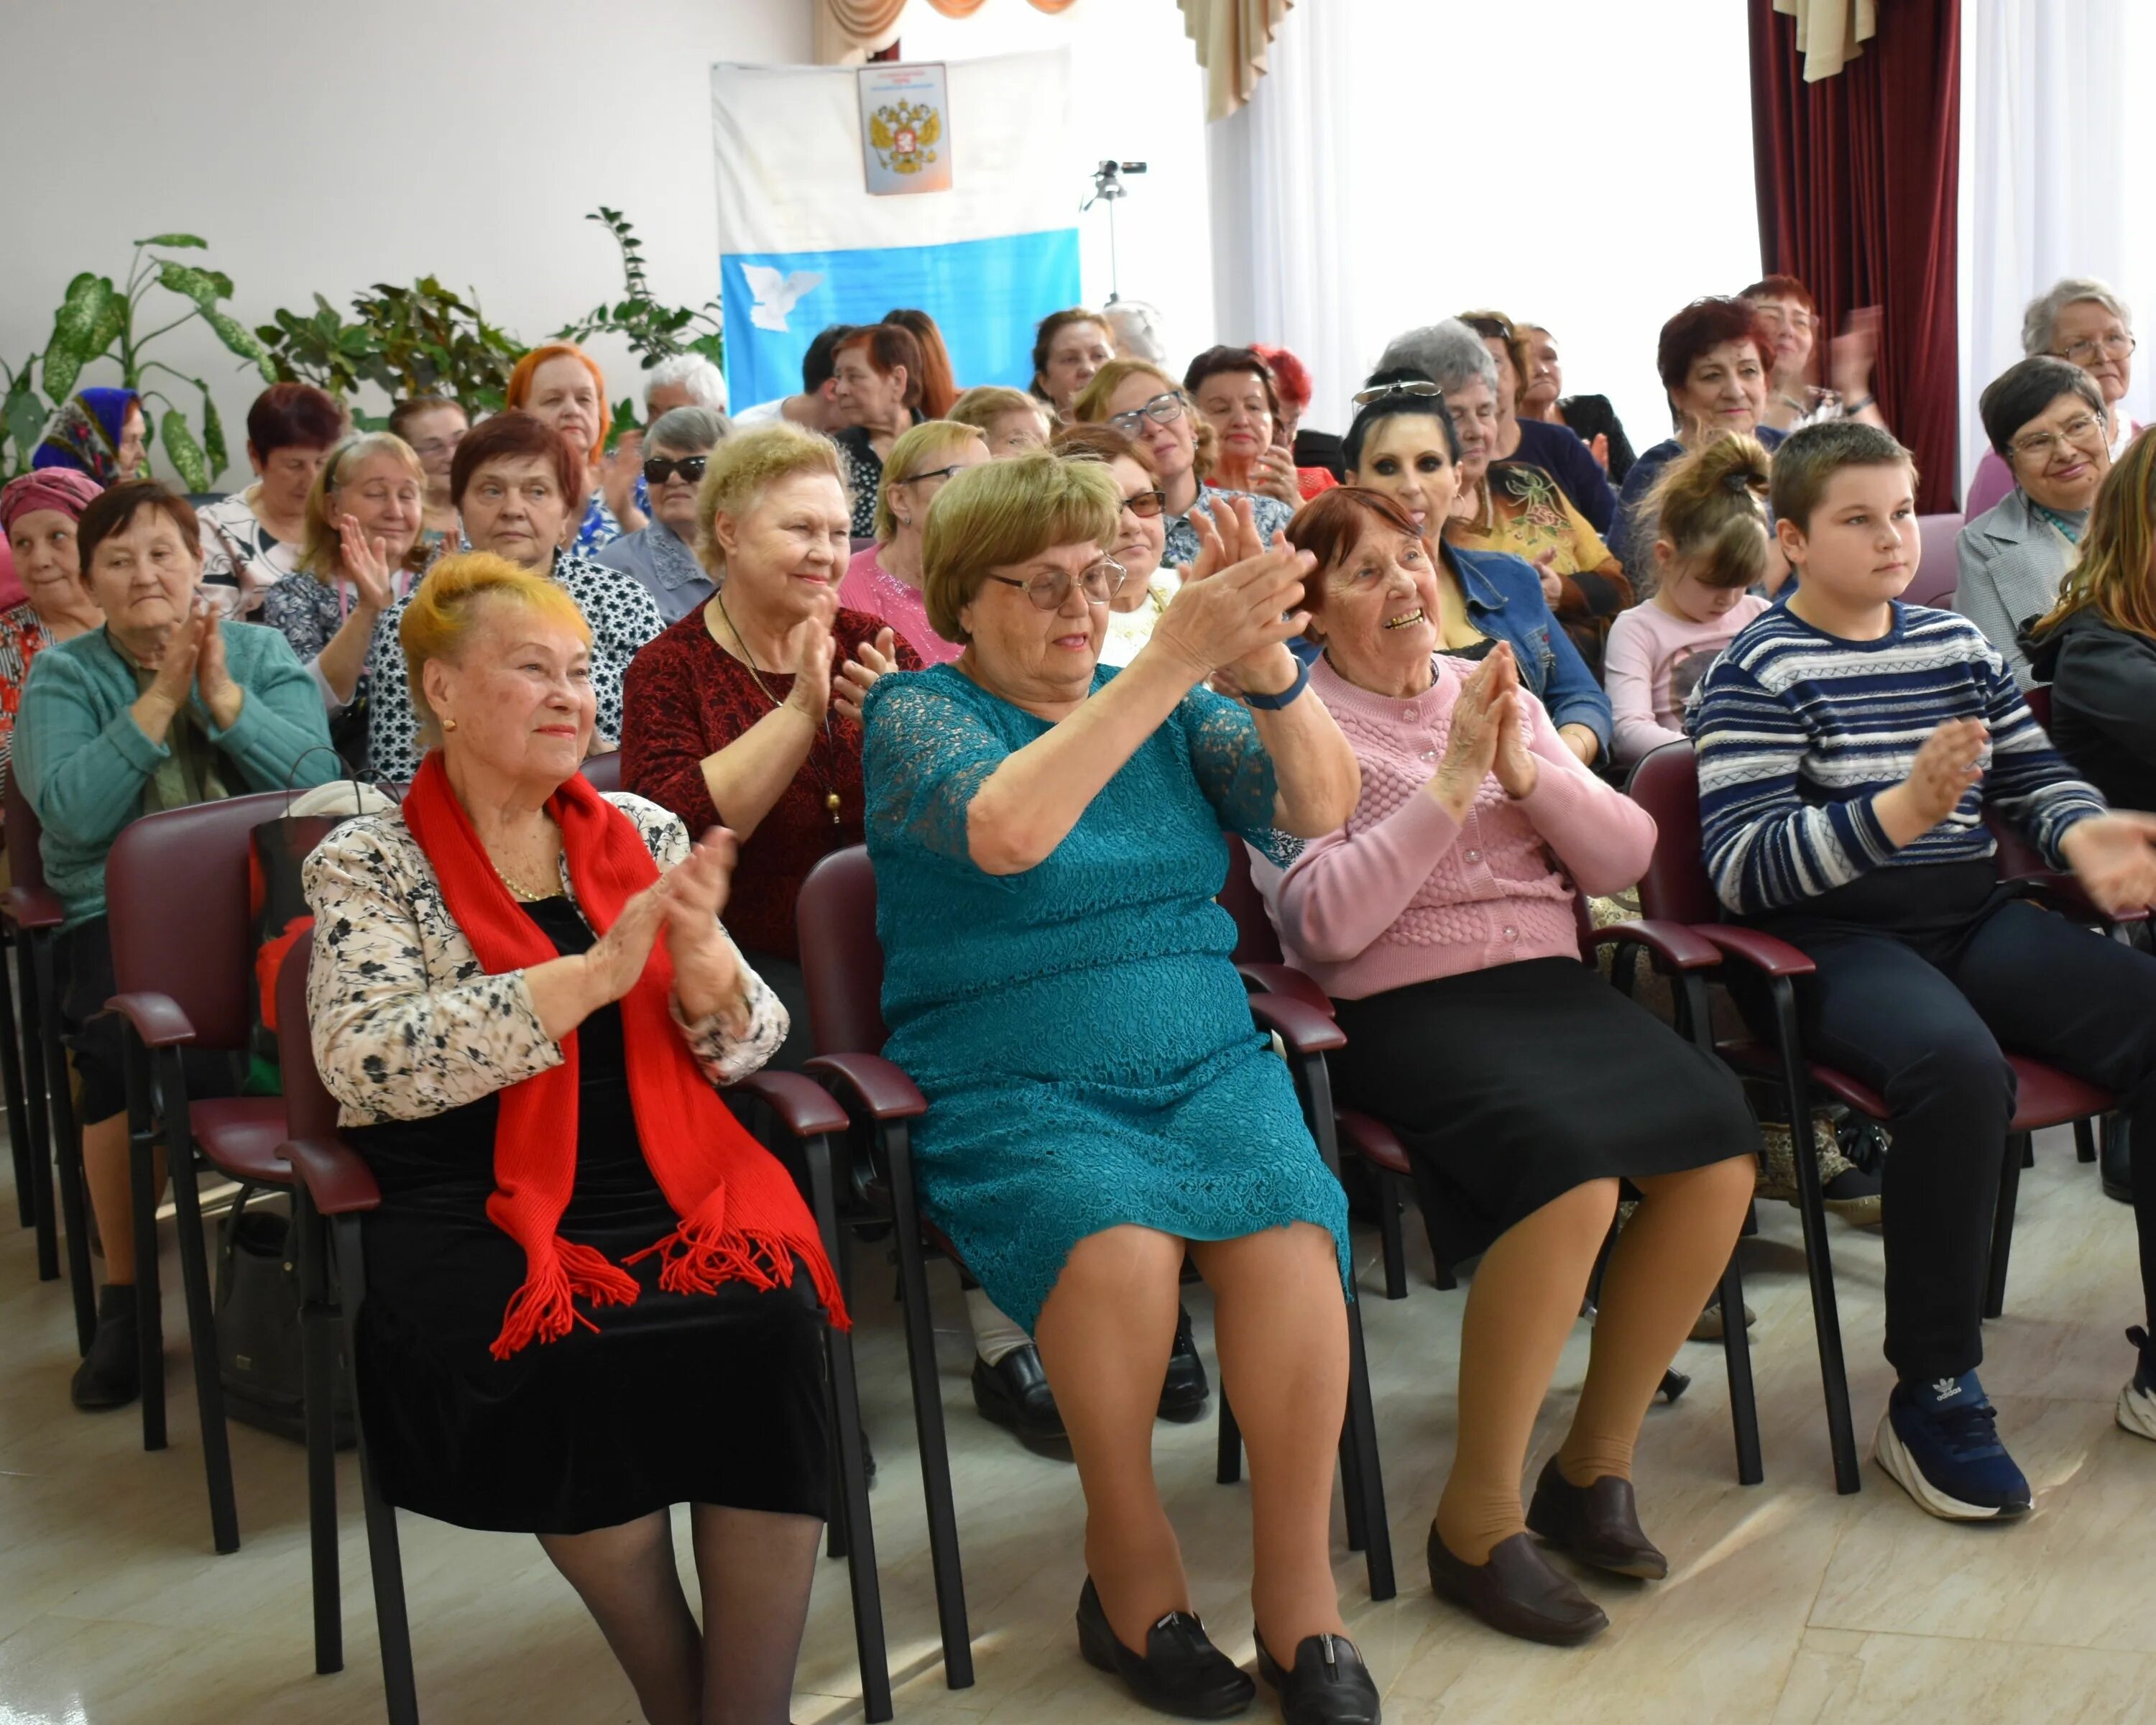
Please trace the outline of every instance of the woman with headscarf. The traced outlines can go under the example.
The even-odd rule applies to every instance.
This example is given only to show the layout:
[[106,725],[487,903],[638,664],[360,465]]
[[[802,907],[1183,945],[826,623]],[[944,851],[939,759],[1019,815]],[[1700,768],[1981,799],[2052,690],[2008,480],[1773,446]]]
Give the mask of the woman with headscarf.
[[136,476],[142,467],[146,449],[146,418],[139,393],[130,388],[93,388],[79,391],[60,403],[49,419],[32,460],[32,470],[70,469],[85,473],[104,487]]
[[589,475],[571,549],[587,558],[621,536],[645,526],[647,516],[635,506],[634,490],[639,471],[640,443],[610,455],[607,449],[611,422],[603,372],[583,349],[570,342],[545,343],[525,353],[512,372],[505,398],[507,408],[525,410],[556,430],[568,442]]
[[13,724],[32,660],[42,648],[86,633],[101,625],[104,614],[80,581],[75,528],[84,509],[103,491],[90,476],[66,467],[49,467],[18,478],[0,490],[0,536],[4,536],[26,597],[0,614],[0,783],[3,783],[11,754]]

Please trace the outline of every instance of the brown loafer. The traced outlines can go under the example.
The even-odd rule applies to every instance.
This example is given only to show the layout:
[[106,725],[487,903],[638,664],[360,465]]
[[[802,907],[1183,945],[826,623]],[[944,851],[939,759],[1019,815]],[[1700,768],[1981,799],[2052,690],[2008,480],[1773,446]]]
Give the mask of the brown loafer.
[[1607,1475],[1583,1488],[1565,1480],[1553,1455],[1541,1474],[1527,1515],[1527,1527],[1544,1539],[1583,1561],[1606,1571],[1640,1579],[1662,1579],[1668,1573],[1667,1559],[1642,1532],[1638,1522],[1634,1490],[1630,1480]]
[[1485,1564],[1469,1565],[1445,1548],[1434,1524],[1428,1540],[1427,1557],[1433,1589],[1505,1634],[1550,1645],[1573,1645],[1585,1641],[1608,1626],[1607,1615],[1570,1581],[1550,1568],[1533,1541],[1525,1533],[1512,1536],[1494,1546]]

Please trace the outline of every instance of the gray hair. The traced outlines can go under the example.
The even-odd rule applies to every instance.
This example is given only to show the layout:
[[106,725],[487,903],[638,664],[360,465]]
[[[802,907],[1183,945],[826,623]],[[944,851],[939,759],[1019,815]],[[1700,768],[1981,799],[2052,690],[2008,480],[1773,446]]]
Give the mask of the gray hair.
[[698,353],[683,353],[662,359],[647,372],[644,395],[647,408],[653,389],[666,385],[685,388],[696,403],[722,413],[728,408],[728,395],[723,374],[711,361]]
[[1163,333],[1164,321],[1158,309],[1147,301],[1117,299],[1106,305],[1101,316],[1111,331],[1117,357],[1142,358],[1158,365],[1166,363],[1168,353]]
[[1469,325],[1450,317],[1435,324],[1404,331],[1389,341],[1372,371],[1373,376],[1399,367],[1419,372],[1434,381],[1448,397],[1471,382],[1478,380],[1488,385],[1494,394],[1499,387],[1496,361],[1481,338]]
[[2107,284],[2095,278],[2064,278],[2055,284],[2046,293],[2030,301],[2025,311],[2022,334],[2025,353],[2032,357],[2050,353],[2060,315],[2068,305],[2087,300],[2101,305],[2131,331],[2133,321],[2130,309]]
[[690,452],[708,451],[732,433],[732,423],[723,413],[706,407],[685,406],[665,412],[646,429],[645,445]]

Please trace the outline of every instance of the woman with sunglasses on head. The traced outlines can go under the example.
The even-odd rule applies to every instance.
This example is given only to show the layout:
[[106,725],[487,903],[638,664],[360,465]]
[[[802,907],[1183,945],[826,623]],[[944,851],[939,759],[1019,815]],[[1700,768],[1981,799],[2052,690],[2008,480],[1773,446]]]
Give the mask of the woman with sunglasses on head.
[[897,439],[885,465],[875,503],[875,543],[852,556],[839,588],[839,607],[881,619],[927,663],[943,663],[957,657],[961,648],[940,638],[929,623],[921,595],[921,545],[929,505],[944,484],[965,467],[992,459],[988,444],[978,428],[947,420],[930,420],[913,427]]
[[631,576],[649,593],[668,624],[703,604],[714,588],[696,556],[696,497],[711,452],[732,430],[724,413],[702,406],[685,406],[669,410],[653,422],[644,435],[642,475],[651,504],[649,525],[603,547],[593,561]]
[[1076,424],[1061,429],[1050,442],[1050,450],[1062,459],[1103,462],[1109,466],[1122,498],[1117,527],[1109,553],[1125,572],[1122,584],[1111,599],[1098,661],[1104,665],[1126,666],[1145,644],[1183,581],[1183,571],[1163,561],[1165,534],[1164,495],[1159,488],[1151,450],[1144,444],[1111,425]]
[[1219,439],[1212,426],[1199,416],[1189,395],[1168,372],[1148,361],[1116,358],[1102,366],[1074,403],[1075,418],[1082,423],[1109,424],[1147,447],[1153,459],[1157,481],[1165,500],[1164,559],[1172,564],[1188,565],[1197,557],[1200,538],[1189,517],[1201,500],[1218,526],[1228,521],[1233,503],[1247,498],[1261,540],[1268,547],[1294,512],[1290,506],[1276,498],[1260,496],[1209,483],[1219,457]]

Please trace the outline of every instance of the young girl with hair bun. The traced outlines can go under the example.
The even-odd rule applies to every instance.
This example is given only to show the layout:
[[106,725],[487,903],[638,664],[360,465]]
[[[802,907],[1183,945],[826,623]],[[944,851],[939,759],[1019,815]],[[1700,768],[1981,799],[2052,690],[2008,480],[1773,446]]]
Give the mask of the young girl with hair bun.
[[1769,602],[1748,590],[1767,577],[1772,526],[1767,501],[1770,457],[1754,437],[1732,434],[1671,464],[1649,497],[1645,519],[1654,523],[1651,598],[1620,614],[1612,623],[1605,650],[1605,680],[1614,721],[1614,761],[1626,769],[1660,747],[1684,740],[1682,717],[1686,701],[1705,673],[1737,634],[1767,608]]

